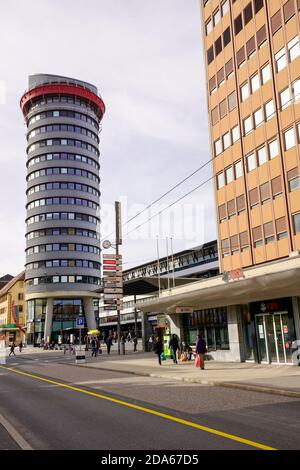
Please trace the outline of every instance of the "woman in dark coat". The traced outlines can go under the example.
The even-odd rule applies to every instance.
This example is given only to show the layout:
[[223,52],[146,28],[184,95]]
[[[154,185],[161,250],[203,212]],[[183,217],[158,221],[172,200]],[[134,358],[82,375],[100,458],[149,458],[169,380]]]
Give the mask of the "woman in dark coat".
[[159,365],[161,365],[161,355],[163,352],[164,348],[163,347],[163,343],[162,341],[158,336],[155,341],[154,347],[154,351],[157,356]]

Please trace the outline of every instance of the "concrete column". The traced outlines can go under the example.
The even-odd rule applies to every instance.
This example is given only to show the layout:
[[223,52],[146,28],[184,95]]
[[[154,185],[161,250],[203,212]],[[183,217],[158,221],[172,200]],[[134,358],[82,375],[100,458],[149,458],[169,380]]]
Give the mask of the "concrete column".
[[295,297],[294,296],[292,300],[293,302],[293,309],[294,317],[295,329],[296,339],[299,340],[300,340],[300,298]]
[[53,315],[53,298],[49,298],[47,299],[46,312],[45,321],[44,334],[44,338],[45,342],[49,342],[51,338],[52,327]]
[[182,319],[181,315],[177,314],[171,314],[166,316],[169,321],[170,325],[170,332],[171,334],[175,334],[180,338],[178,339],[182,340]]
[[85,297],[84,300],[84,309],[87,326],[88,330],[93,330],[98,329],[98,325],[96,325],[95,315],[94,313],[93,298],[91,297]]
[[237,362],[245,362],[244,345],[242,329],[241,312],[240,306],[235,305],[233,306],[227,306],[228,329],[230,349],[230,360]]

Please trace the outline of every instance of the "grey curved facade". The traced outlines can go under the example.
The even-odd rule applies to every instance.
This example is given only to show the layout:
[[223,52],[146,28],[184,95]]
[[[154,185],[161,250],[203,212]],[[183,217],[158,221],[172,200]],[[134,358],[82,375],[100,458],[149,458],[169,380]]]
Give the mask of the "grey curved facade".
[[85,313],[88,325],[92,328],[96,326],[91,313],[93,299],[98,297],[94,293],[100,283],[100,162],[99,137],[101,122],[105,109],[96,87],[85,82],[55,75],[38,74],[29,77],[29,88],[21,100],[21,106],[27,126],[27,151],[26,262],[25,266],[26,298],[29,302],[38,299],[46,300],[44,336],[49,338],[49,318],[46,317],[56,299],[74,298],[83,300],[81,312]]

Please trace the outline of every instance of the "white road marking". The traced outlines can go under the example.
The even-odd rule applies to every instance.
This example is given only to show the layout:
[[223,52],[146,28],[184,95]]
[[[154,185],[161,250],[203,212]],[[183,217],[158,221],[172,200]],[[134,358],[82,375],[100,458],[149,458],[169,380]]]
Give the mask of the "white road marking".
[[11,437],[18,445],[22,450],[33,450],[33,449],[30,445],[18,432],[4,417],[4,416],[0,414],[0,423],[6,430]]

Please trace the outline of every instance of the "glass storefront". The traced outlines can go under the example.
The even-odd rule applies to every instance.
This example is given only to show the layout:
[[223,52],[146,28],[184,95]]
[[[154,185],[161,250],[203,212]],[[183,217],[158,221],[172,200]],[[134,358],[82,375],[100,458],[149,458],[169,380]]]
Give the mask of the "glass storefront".
[[[51,340],[56,343],[60,342],[69,341],[71,334],[78,336],[78,329],[76,325],[76,318],[79,316],[84,316],[84,308],[83,299],[53,299],[53,318]],[[48,299],[35,299],[27,302],[27,324],[30,325],[30,332],[27,336],[27,343],[39,346],[44,338],[44,334],[47,300]],[[97,298],[94,301],[94,310],[96,322],[98,322],[99,310]]]
[[292,342],[296,339],[293,312],[292,298],[286,298],[253,303],[249,305],[250,321],[251,327],[254,332],[256,340],[255,345],[255,349],[253,355],[257,362],[265,363],[292,364]]
[[41,343],[44,335],[44,331],[45,319],[46,313],[47,299],[35,299],[27,302],[27,323],[31,323],[32,327],[31,328],[32,333],[27,336],[27,343],[32,344],[36,346]]
[[53,319],[51,341],[59,342],[67,342],[71,333],[73,333],[76,328],[76,318],[84,314],[83,301],[82,299],[54,299],[53,306]]
[[227,307],[222,307],[220,308],[216,308],[194,311],[188,314],[183,315],[183,328],[185,341],[190,345],[196,344],[197,336],[200,333],[205,340],[209,351],[222,350],[228,350],[229,348],[228,326],[227,319]]

